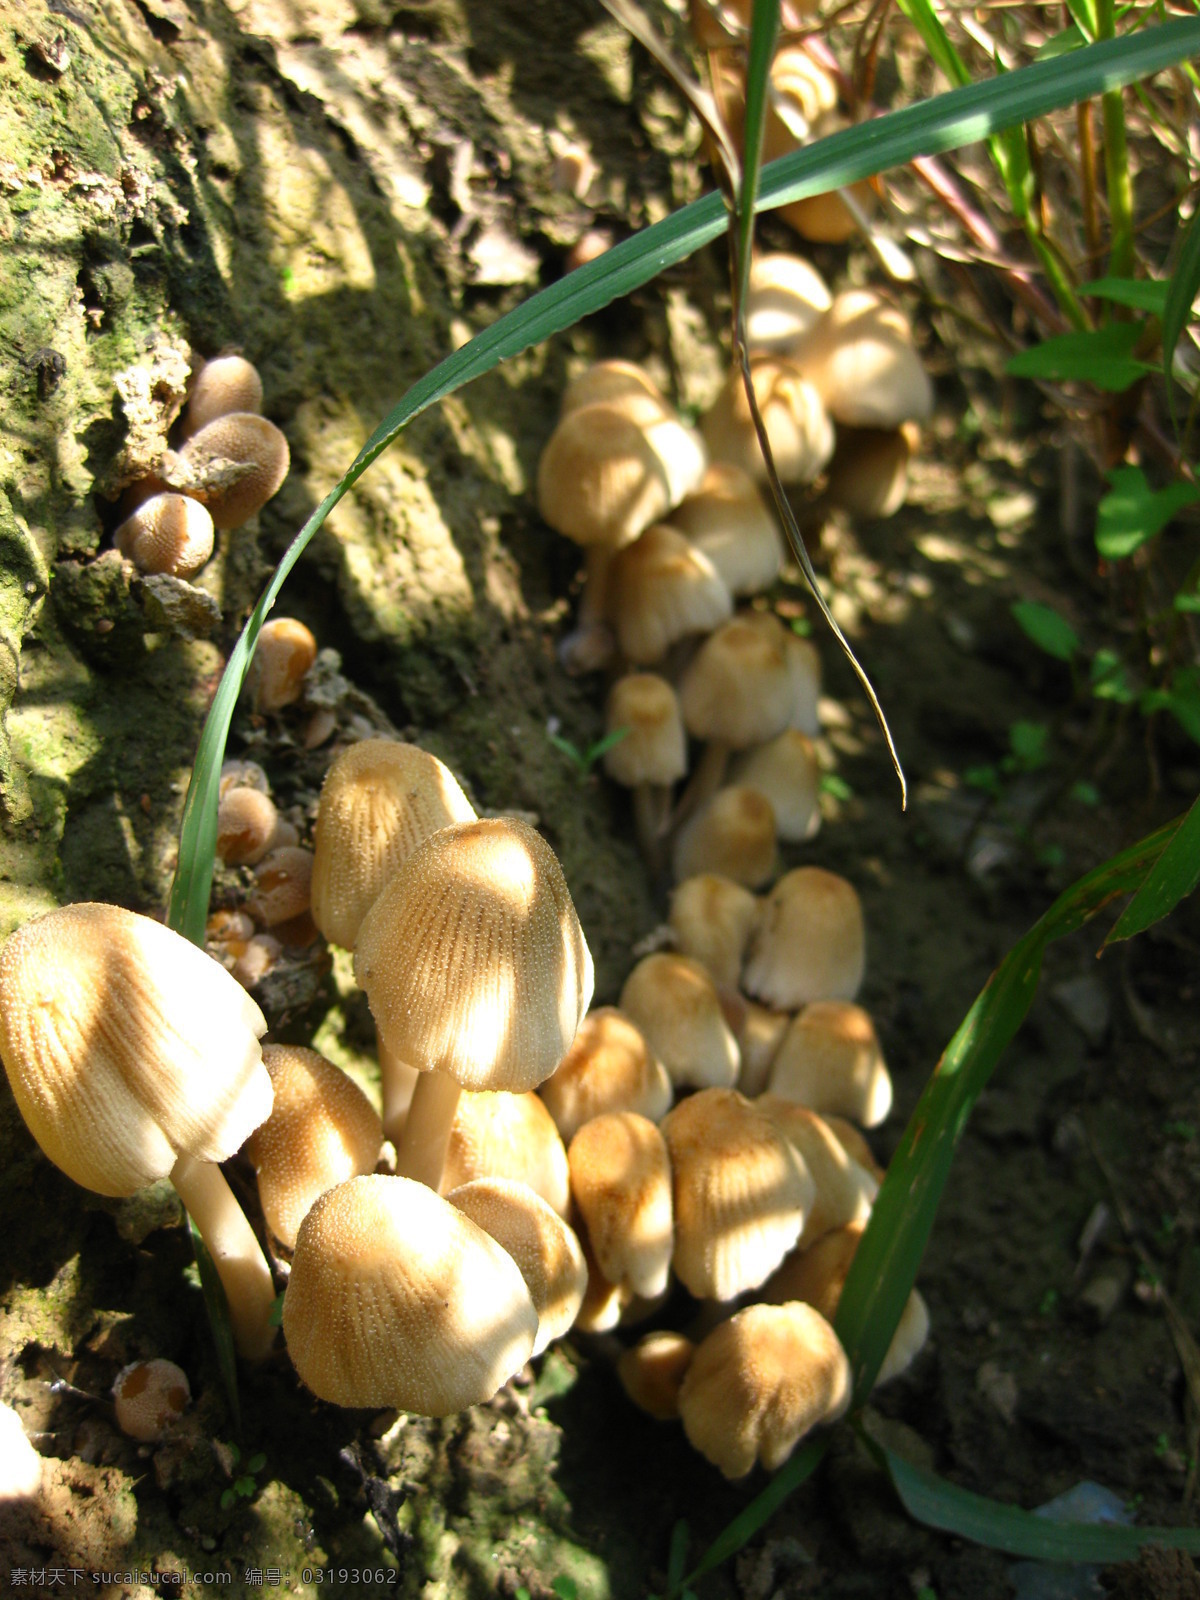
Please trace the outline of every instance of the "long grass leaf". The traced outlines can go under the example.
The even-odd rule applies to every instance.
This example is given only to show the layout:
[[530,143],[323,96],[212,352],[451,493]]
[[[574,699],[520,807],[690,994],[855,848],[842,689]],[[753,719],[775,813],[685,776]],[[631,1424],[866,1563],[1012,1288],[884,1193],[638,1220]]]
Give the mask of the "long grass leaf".
[[1200,210],[1190,220],[1180,242],[1162,316],[1162,344],[1164,372],[1167,377],[1173,405],[1173,388],[1170,384],[1173,357],[1180,337],[1190,317],[1194,301],[1200,290]]
[[[169,908],[170,925],[198,942],[202,940],[212,873],[218,777],[229,728],[259,630],[305,547],[352,485],[413,418],[476,377],[628,293],[719,236],[727,220],[723,200],[714,192],[662,220],[524,302],[422,377],[373,432],[349,469],[319,504],[290,545],[232,651],[203,731],[184,809],[179,860]],[[1200,18],[1173,19],[1124,38],[1086,47],[1064,59],[1035,63],[1003,78],[974,84],[832,135],[763,168],[758,210],[853,183],[919,156],[936,154],[1170,66],[1200,50]]]
[[744,327],[744,301],[748,286],[755,215],[759,193],[770,71],[776,48],[780,24],[780,0],[754,0],[747,65],[741,181],[737,193],[737,253],[738,292],[735,301],[741,331]]
[[1192,893],[1200,883],[1200,797],[1183,820],[1174,836],[1105,940],[1105,946],[1136,935],[1164,917],[1184,898]]

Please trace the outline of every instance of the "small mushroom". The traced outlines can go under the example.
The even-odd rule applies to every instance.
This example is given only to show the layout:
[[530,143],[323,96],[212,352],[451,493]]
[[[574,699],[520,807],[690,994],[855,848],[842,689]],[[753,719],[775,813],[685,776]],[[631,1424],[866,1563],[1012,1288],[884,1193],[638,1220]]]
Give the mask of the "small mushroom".
[[609,691],[605,715],[606,730],[611,733],[624,728],[625,736],[606,750],[603,759],[607,776],[632,791],[635,833],[643,859],[652,871],[657,870],[670,809],[671,786],[687,772],[687,739],[675,690],[666,679],[651,673],[633,673],[619,678]]
[[568,1158],[563,1141],[541,1097],[532,1092],[464,1091],[459,1096],[448,1140],[441,1184],[443,1191],[461,1187],[483,1177],[520,1180],[529,1186],[565,1219],[570,1209]]
[[656,1123],[670,1107],[673,1093],[671,1081],[660,1061],[652,1053],[640,1029],[617,1008],[609,1006],[592,1009],[583,1019],[575,1038],[553,1075],[538,1090],[563,1139],[569,1141],[580,1127],[594,1117],[614,1111],[634,1111]]
[[229,354],[207,360],[192,377],[183,419],[183,433],[187,438],[219,417],[236,412],[257,414],[261,412],[263,400],[263,387],[260,374],[250,361],[238,354]]
[[733,605],[731,595],[710,560],[681,533],[664,522],[656,522],[614,556],[610,569],[607,611],[622,658],[641,667],[662,662],[673,645],[695,634],[707,632],[729,618]]
[[792,1009],[814,1000],[854,998],[862,982],[865,965],[865,932],[861,901],[852,884],[841,876],[816,867],[800,867],[784,875],[764,899],[760,918],[749,948],[742,980],[748,993],[779,1009]]
[[186,1373],[175,1363],[163,1358],[134,1361],[122,1369],[114,1382],[112,1391],[117,1425],[130,1437],[147,1443],[161,1441],[182,1416],[192,1397]]
[[703,802],[693,816],[689,817],[677,833],[672,852],[673,871],[677,882],[697,875],[714,874],[731,879],[749,889],[762,888],[774,874],[777,862],[775,812],[769,800],[755,788],[741,784],[725,786]]
[[673,1250],[671,1169],[665,1140],[654,1122],[633,1112],[613,1112],[591,1119],[576,1132],[568,1149],[572,1193],[601,1273],[610,1284],[648,1299],[666,1290]]
[[778,576],[783,563],[783,548],[777,526],[753,478],[729,462],[713,462],[696,492],[686,497],[670,515],[670,525],[685,535],[710,561],[730,593],[735,596],[758,593],[769,588]]
[[214,545],[214,521],[207,508],[194,499],[174,492],[163,492],[150,497],[119,525],[114,534],[115,547],[144,574],[165,574],[188,579],[207,563],[212,556]]
[[736,1081],[739,1064],[737,1045],[724,1017],[718,993],[708,972],[697,962],[669,952],[656,952],[642,958],[627,976],[620,997],[620,1009],[635,1023],[676,1087],[730,1086]]
[[279,489],[288,473],[290,461],[288,443],[282,432],[267,419],[251,412],[235,412],[221,415],[201,428],[185,442],[177,454],[188,479],[188,493],[207,505],[215,527],[222,531],[236,529],[256,514]]
[[862,1007],[847,1001],[815,1001],[805,1006],[790,1024],[773,1061],[768,1085],[771,1093],[817,1110],[842,1115],[863,1127],[875,1127],[887,1117],[892,1105],[892,1084],[872,1018]]
[[668,921],[680,953],[702,964],[720,989],[736,990],[738,984],[746,946],[758,916],[758,898],[741,883],[717,873],[702,873],[683,879],[671,893]]
[[281,617],[268,620],[260,630],[247,678],[252,704],[256,712],[274,712],[294,703],[300,698],[305,677],[316,660],[317,646],[313,634],[303,623],[293,618]]

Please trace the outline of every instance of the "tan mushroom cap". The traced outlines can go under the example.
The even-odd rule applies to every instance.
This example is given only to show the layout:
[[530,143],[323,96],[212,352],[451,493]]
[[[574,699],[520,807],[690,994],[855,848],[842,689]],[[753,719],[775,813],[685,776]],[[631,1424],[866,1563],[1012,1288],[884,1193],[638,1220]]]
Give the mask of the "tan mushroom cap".
[[569,1046],[588,1007],[593,985],[593,963],[560,866],[547,843],[527,824],[511,817],[451,825],[430,836],[405,859],[363,919],[355,949],[355,972],[389,1052],[421,1070],[445,1072],[467,1089],[531,1090],[552,1073]]
[[673,872],[677,881],[704,874],[718,874],[752,890],[764,886],[775,873],[777,861],[775,812],[769,800],[757,790],[741,783],[721,788],[686,821],[676,836],[672,853]]
[[314,842],[312,909],[317,926],[329,941],[353,951],[361,921],[399,863],[431,834],[452,823],[475,821],[476,815],[452,771],[433,755],[411,744],[373,737],[342,749],[331,763],[322,786]]
[[867,1221],[879,1186],[873,1175],[852,1158],[821,1116],[805,1106],[768,1092],[753,1102],[793,1144],[811,1174],[817,1192],[796,1247],[802,1249],[834,1229]]
[[587,405],[612,403],[630,396],[644,396],[657,403],[665,415],[672,415],[672,408],[653,379],[636,363],[618,359],[596,362],[567,383],[560,400],[560,415],[564,416]]
[[317,646],[315,638],[307,626],[295,618],[279,617],[268,620],[260,631],[247,678],[254,710],[262,712],[276,711],[296,702],[301,696],[304,678],[316,660]]
[[623,657],[638,665],[651,665],[662,660],[673,644],[689,635],[708,631],[727,619],[732,611],[732,597],[709,559],[683,535],[665,523],[656,522],[615,555],[610,569],[607,611]]
[[697,738],[720,741],[734,749],[744,749],[775,737],[787,726],[794,702],[794,688],[789,674],[786,650],[787,631],[772,613],[751,613],[734,617],[710,635],[692,658],[680,681],[679,698],[686,728]]
[[290,457],[287,439],[274,424],[252,412],[232,412],[216,418],[194,433],[178,452],[192,474],[193,485],[189,492],[207,505],[217,530],[237,529],[261,509],[280,488],[289,471]]
[[261,413],[263,398],[263,385],[259,374],[251,362],[237,353],[213,358],[203,363],[191,380],[183,424],[184,434],[191,435],[217,418],[233,412]]
[[915,422],[906,422],[898,427],[888,429],[840,428],[836,448],[830,464],[826,491],[830,501],[856,518],[870,519],[891,517],[903,505],[907,491],[909,463],[919,444],[919,430]]
[[294,1248],[300,1223],[320,1194],[351,1177],[372,1172],[379,1157],[383,1137],[380,1118],[368,1099],[349,1077],[316,1051],[298,1046],[270,1044],[263,1047],[263,1059],[272,1080],[274,1100],[271,1116],[252,1135],[246,1151],[256,1170],[264,1217],[271,1232],[286,1248]]
[[573,1136],[568,1150],[572,1195],[587,1232],[594,1256],[607,1282],[647,1298],[661,1294],[667,1286],[673,1249],[671,1169],[665,1142],[656,1124],[632,1112],[607,1113],[587,1122]]
[[289,1353],[302,1380],[317,1397],[347,1407],[393,1407],[430,1416],[446,1415],[487,1400],[529,1359],[538,1330],[537,1314],[517,1264],[494,1239],[429,1188],[400,1177],[372,1175],[353,1178],[322,1195],[301,1224],[284,1304],[283,1325]]
[[606,732],[611,733],[622,727],[629,731],[603,754],[603,764],[609,777],[628,788],[646,784],[670,785],[687,773],[687,740],[675,688],[664,678],[654,673],[630,673],[616,680],[609,691],[605,715]]
[[272,850],[259,861],[255,868],[255,887],[246,901],[247,910],[261,926],[271,928],[304,915],[310,908],[311,884],[313,868],[313,853],[303,846],[281,846]]
[[831,307],[798,348],[795,358],[837,421],[861,428],[895,428],[905,421],[927,421],[933,410],[933,389],[914,345],[909,321],[901,311],[870,289],[849,289],[836,296]]
[[634,1022],[676,1086],[728,1086],[736,1081],[739,1063],[737,1045],[722,1013],[720,1000],[711,977],[697,961],[667,952],[655,952],[641,959],[626,978],[620,997],[619,1008]]
[[792,707],[788,726],[813,738],[817,737],[820,731],[819,705],[822,680],[821,662],[818,650],[811,640],[788,631],[784,648],[792,684]]
[[211,558],[214,547],[214,525],[210,511],[196,500],[175,492],[165,492],[150,497],[119,525],[114,534],[115,547],[145,574],[166,574],[186,579],[199,570]]
[[738,1081],[739,1091],[751,1099],[765,1090],[774,1058],[792,1020],[791,1013],[774,1009],[745,999],[734,1028],[742,1058],[742,1066]]
[[748,346],[753,350],[785,353],[813,327],[832,302],[832,296],[821,274],[803,257],[784,252],[769,252],[756,255],[752,262],[745,310]]
[[233,785],[222,794],[219,800],[216,849],[218,857],[228,865],[255,864],[265,856],[274,838],[278,822],[277,810],[269,796],[256,789]]
[[769,800],[773,809],[778,838],[793,844],[813,838],[819,830],[821,819],[819,804],[821,771],[812,738],[795,728],[786,728],[768,741],[736,756],[729,767],[730,781],[753,789]]
[[[806,484],[815,480],[833,454],[835,435],[829,412],[817,388],[793,360],[766,354],[751,357],[751,374],[758,406],[779,478],[784,483]],[[739,370],[730,374],[712,407],[701,420],[701,428],[712,459],[737,466],[758,484],[767,481],[766,468]]]
[[656,1123],[670,1107],[673,1095],[671,1080],[636,1025],[616,1007],[593,1008],[584,1019],[573,1042],[554,1074],[541,1085],[539,1094],[564,1140],[570,1140],[580,1127],[594,1117],[614,1111],[633,1111]]
[[0,1050],[18,1108],[44,1153],[73,1180],[101,1195],[126,1196],[171,1173],[181,1152],[208,1163],[231,1157],[271,1110],[272,1092],[258,1042],[267,1025],[258,1007],[220,964],[181,936],[146,917],[106,904],[84,903],[61,908],[20,927],[0,949]]
[[741,883],[715,872],[705,872],[686,878],[671,892],[668,921],[680,953],[700,963],[708,972],[717,986],[733,990],[737,988],[746,946],[758,915],[758,898]]
[[539,1330],[531,1353],[534,1357],[571,1328],[582,1304],[589,1276],[579,1240],[561,1216],[524,1182],[499,1178],[481,1178],[447,1192],[447,1200],[500,1244],[514,1260],[525,1281],[539,1319]]
[[815,1001],[803,1009],[790,1025],[773,1062],[769,1085],[771,1092],[819,1111],[842,1115],[864,1127],[874,1127],[883,1121],[891,1109],[893,1089],[873,1021],[864,1008],[847,1001]]
[[862,906],[855,888],[845,878],[817,867],[800,867],[784,875],[764,899],[758,926],[752,938],[742,979],[748,993],[779,1009],[792,1009],[814,1000],[853,999],[862,983],[865,965],[865,933]]
[[599,1267],[585,1228],[580,1227],[579,1236],[587,1270],[587,1286],[574,1326],[582,1333],[600,1333],[607,1332],[617,1327],[627,1309],[633,1304],[635,1297],[630,1289],[617,1286],[605,1278]]
[[793,1146],[763,1114],[732,1089],[704,1089],[675,1106],[660,1125],[672,1162],[676,1237],[673,1267],[681,1282],[698,1297],[727,1301],[761,1284],[796,1244],[815,1199],[815,1184]]
[[532,1187],[560,1216],[567,1217],[570,1204],[567,1152],[553,1120],[538,1094],[528,1093],[480,1092],[463,1092],[458,1101],[450,1134],[441,1186],[445,1192],[486,1176],[519,1180]]
[[841,1143],[853,1160],[873,1175],[877,1182],[882,1183],[887,1169],[881,1164],[861,1129],[850,1120],[836,1113],[825,1111],[822,1114],[827,1125]]
[[115,1418],[118,1426],[128,1436],[143,1442],[159,1442],[181,1418],[191,1399],[190,1387],[186,1373],[175,1363],[162,1357],[131,1362],[119,1372],[112,1388]]
[[730,1480],[746,1476],[758,1459],[769,1472],[781,1467],[802,1437],[820,1423],[833,1421],[844,1413],[851,1399],[852,1381],[848,1360],[832,1328],[811,1306],[794,1303],[782,1306],[751,1305],[712,1331],[697,1349],[679,1390],[679,1413],[690,1442]]
[[698,488],[670,513],[670,525],[684,534],[711,562],[730,593],[736,596],[758,593],[770,587],[778,576],[783,562],[783,546],[776,522],[753,478],[738,467],[727,462],[713,462]]
[[681,1385],[695,1352],[695,1344],[683,1334],[667,1330],[660,1330],[646,1335],[634,1346],[623,1352],[617,1363],[618,1377],[627,1395],[641,1409],[657,1420],[673,1420],[679,1417],[679,1393]]

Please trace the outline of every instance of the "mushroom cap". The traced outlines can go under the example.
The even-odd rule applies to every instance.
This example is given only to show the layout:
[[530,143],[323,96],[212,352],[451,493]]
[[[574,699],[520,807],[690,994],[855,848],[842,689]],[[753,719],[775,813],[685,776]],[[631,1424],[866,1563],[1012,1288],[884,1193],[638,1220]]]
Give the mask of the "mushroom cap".
[[787,662],[787,631],[772,613],[751,613],[732,617],[707,638],[690,661],[680,681],[679,696],[685,727],[697,738],[720,741],[734,749],[744,749],[775,737],[786,727],[796,698]]
[[757,254],[752,262],[745,310],[747,339],[750,349],[785,353],[812,328],[833,301],[830,291],[818,271],[804,258],[784,251]]
[[655,402],[664,415],[671,415],[672,408],[653,379],[638,363],[617,359],[598,361],[568,382],[560,400],[560,417],[587,405],[619,402],[630,396],[644,396]]
[[166,574],[186,579],[198,571],[211,558],[214,547],[214,522],[209,510],[197,500],[175,492],[164,492],[150,497],[119,525],[114,534],[115,547],[145,574]]
[[915,422],[906,422],[899,427],[887,429],[840,428],[834,455],[830,463],[826,493],[830,501],[855,517],[866,519],[882,519],[894,515],[904,502],[908,483],[908,466],[919,442],[919,430]]
[[[833,454],[835,435],[829,412],[817,388],[793,360],[764,354],[750,357],[752,382],[779,479],[784,483],[808,484],[818,476]],[[766,482],[767,474],[740,371],[732,371],[700,425],[712,459],[733,464],[758,483]]]
[[677,881],[704,874],[722,875],[752,890],[765,885],[777,869],[775,812],[769,800],[755,789],[740,784],[726,786],[713,795],[684,823],[675,839],[672,855],[673,870]]
[[769,76],[769,110],[765,135],[778,143],[782,149],[789,149],[806,140],[821,117],[835,108],[837,103],[837,87],[833,78],[800,43],[783,44],[772,60]]
[[[190,492],[208,506],[215,528],[223,531],[238,528],[261,509],[280,488],[289,471],[290,457],[287,440],[280,429],[263,417],[251,412],[232,412],[221,415],[201,428],[186,441],[179,452],[195,480]],[[226,477],[226,466],[236,470]]]
[[315,638],[307,626],[295,618],[279,617],[268,620],[260,630],[247,677],[254,709],[261,712],[276,711],[296,702],[300,697],[305,676],[316,660],[317,646]]
[[862,907],[856,890],[845,878],[817,867],[800,867],[784,875],[763,900],[760,920],[751,941],[743,975],[745,991],[779,1009],[793,1009],[812,1001],[828,999],[853,999],[861,984],[865,966],[865,934]]
[[786,635],[785,652],[792,684],[792,709],[789,721],[790,727],[813,738],[820,734],[819,704],[822,678],[820,655],[814,642],[789,630]]
[[887,1117],[892,1105],[892,1085],[872,1018],[862,1007],[847,1001],[812,1001],[790,1024],[772,1064],[769,1082],[770,1092],[818,1111],[840,1114],[865,1127],[875,1127]]
[[787,842],[801,842],[812,838],[819,830],[821,819],[819,801],[821,773],[813,741],[808,735],[794,728],[786,728],[770,740],[738,755],[730,765],[730,782],[754,789],[770,801],[779,838]]
[[115,1379],[112,1390],[116,1423],[127,1436],[145,1442],[156,1442],[162,1439],[180,1418],[192,1398],[186,1373],[175,1363],[162,1358],[134,1361],[124,1367]]
[[698,488],[670,513],[670,525],[682,532],[710,561],[733,596],[756,593],[769,588],[779,574],[783,560],[783,547],[776,523],[754,480],[742,469],[727,462],[713,462]]
[[737,988],[746,945],[758,915],[758,898],[743,885],[718,873],[702,873],[685,879],[672,891],[668,919],[677,947],[682,954],[702,964],[718,987],[732,990]]
[[216,849],[219,858],[228,865],[256,864],[265,856],[273,841],[279,819],[276,807],[268,795],[257,789],[232,784],[219,798]]
[[902,312],[871,289],[853,289],[842,292],[795,352],[795,359],[837,421],[861,428],[892,429],[907,421],[927,421],[933,410],[933,388],[914,346],[910,325]]
[[530,1091],[552,1073],[572,1041],[591,1000],[593,962],[559,864],[548,844],[527,824],[511,817],[453,824],[428,837],[404,859],[363,920],[355,950],[355,973],[389,1052],[419,1069],[446,1072],[468,1090]]
[[73,1180],[101,1195],[126,1196],[170,1173],[180,1152],[215,1163],[233,1155],[271,1110],[272,1092],[258,1042],[267,1025],[258,1007],[220,964],[186,939],[148,918],[109,904],[85,903],[63,907],[23,925],[0,948],[0,1052],[20,1112],[45,1154]]
[[699,1344],[679,1391],[679,1413],[690,1442],[730,1480],[746,1476],[758,1459],[769,1472],[782,1465],[802,1437],[818,1424],[841,1417],[851,1400],[852,1380],[848,1360],[831,1326],[809,1305],[794,1302],[783,1306],[751,1305],[717,1327]]
[[529,1359],[537,1333],[537,1314],[517,1264],[494,1239],[425,1185],[396,1176],[370,1175],[348,1179],[319,1198],[301,1224],[284,1302],[283,1327],[290,1356],[303,1382],[318,1397],[346,1407],[394,1407],[429,1416],[446,1415],[487,1400]]
[[727,1301],[761,1284],[796,1244],[816,1195],[813,1180],[793,1146],[766,1117],[733,1089],[706,1089],[678,1103],[660,1125],[671,1159],[674,1189],[675,1225],[674,1271],[689,1290],[698,1297]]
[[207,360],[192,377],[183,422],[184,434],[191,435],[217,418],[233,412],[261,413],[263,398],[263,387],[261,378],[253,364],[240,355],[231,354]]
[[736,1043],[723,1015],[720,1000],[711,977],[698,962],[669,952],[655,952],[641,959],[626,978],[619,1001],[620,1008],[642,1032],[650,1049],[660,1059],[674,1086],[728,1086],[736,1081],[739,1063]]
[[604,717],[608,733],[623,727],[628,730],[625,736],[603,754],[605,771],[616,782],[630,788],[643,784],[670,785],[687,773],[687,741],[676,693],[669,681],[654,673],[630,673],[616,680],[609,691]]
[[676,641],[694,633],[709,631],[730,617],[733,603],[730,593],[707,557],[684,536],[666,523],[656,522],[614,556],[609,573],[607,609],[622,654],[637,665],[650,665],[661,660]]
[[260,925],[270,928],[304,915],[310,909],[313,854],[305,847],[284,845],[273,849],[258,862],[255,868],[255,887],[246,902],[246,908]]
[[673,1249],[671,1169],[665,1142],[656,1124],[633,1112],[614,1112],[591,1119],[576,1132],[568,1149],[572,1193],[599,1268],[608,1282],[646,1298],[661,1294],[667,1286]]
[[673,1094],[671,1081],[664,1067],[653,1054],[639,1028],[617,1008],[609,1006],[592,1009],[583,1020],[574,1041],[554,1073],[538,1090],[563,1139],[569,1140],[582,1125],[594,1117],[613,1111],[634,1111],[656,1123],[670,1107]]
[[734,1029],[742,1056],[742,1066],[738,1081],[740,1092],[752,1099],[765,1090],[772,1062],[792,1019],[790,1013],[770,1008],[746,999]]
[[646,1335],[634,1346],[624,1352],[617,1361],[618,1377],[629,1399],[657,1420],[671,1420],[679,1417],[679,1390],[695,1351],[694,1343],[683,1334],[667,1330],[660,1330]]
[[531,1354],[536,1356],[571,1327],[581,1307],[587,1284],[587,1268],[578,1238],[559,1213],[525,1182],[501,1178],[480,1178],[448,1191],[447,1200],[500,1244],[516,1263],[526,1284],[539,1319],[539,1329]]
[[445,1192],[484,1177],[520,1180],[541,1196],[560,1216],[567,1217],[570,1202],[567,1152],[553,1120],[539,1096],[533,1093],[481,1092],[464,1092],[458,1100],[447,1149],[441,1187]]
[[768,1091],[753,1102],[791,1142],[807,1166],[816,1186],[816,1196],[797,1246],[802,1249],[831,1230],[852,1223],[866,1223],[879,1186],[873,1175],[852,1158],[818,1112]]
[[314,1050],[292,1045],[264,1045],[263,1059],[272,1080],[275,1099],[270,1117],[253,1133],[246,1150],[256,1170],[264,1217],[271,1232],[286,1248],[293,1248],[302,1220],[321,1193],[353,1176],[373,1172],[384,1140],[379,1115],[358,1086],[331,1062]]
[[313,918],[328,940],[353,951],[361,921],[400,862],[429,835],[453,823],[474,821],[477,816],[451,770],[433,755],[411,744],[374,737],[346,747],[334,758],[323,782],[315,830],[312,893]]

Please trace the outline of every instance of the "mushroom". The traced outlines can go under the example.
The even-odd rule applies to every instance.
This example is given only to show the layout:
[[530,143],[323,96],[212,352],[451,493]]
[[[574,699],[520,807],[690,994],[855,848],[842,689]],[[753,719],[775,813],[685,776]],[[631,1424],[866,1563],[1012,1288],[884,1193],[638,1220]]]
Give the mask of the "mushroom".
[[815,324],[831,304],[832,298],[823,278],[809,262],[800,256],[783,252],[769,252],[756,255],[752,261],[745,310],[747,342],[751,350],[786,354]]
[[667,524],[658,521],[614,555],[610,571],[607,610],[622,657],[638,666],[647,666],[663,661],[672,645],[694,634],[706,632],[729,618],[733,608],[732,597],[711,561],[686,536]]
[[222,966],[183,937],[143,916],[106,904],[84,903],[61,908],[21,926],[0,949],[0,1051],[19,1110],[45,1155],[74,1181],[103,1196],[130,1196],[149,1183],[169,1175],[206,1244],[226,1290],[237,1348],[249,1358],[265,1355],[272,1341],[273,1283],[263,1252],[216,1163],[231,1157],[270,1112],[273,1094],[258,1042],[267,1025],[259,1009]]
[[742,784],[726,786],[704,801],[696,812],[685,821],[676,836],[672,853],[673,870],[677,882],[697,875],[714,874],[723,876],[749,889],[762,888],[775,872],[777,860],[775,811],[769,800],[759,791]]
[[892,516],[904,502],[908,483],[908,466],[919,442],[919,430],[915,422],[905,421],[897,427],[886,429],[840,427],[834,455],[830,463],[826,491],[828,500],[859,519],[880,519]]
[[366,994],[385,1048],[424,1073],[415,1090],[398,1151],[398,1171],[437,1186],[461,1088],[529,1092],[552,1073],[572,1041],[592,995],[593,965],[560,865],[545,841],[527,824],[511,817],[454,824],[428,837],[400,865],[363,920],[355,950],[355,976]]
[[751,891],[735,880],[717,873],[702,873],[683,879],[671,893],[668,921],[679,951],[704,966],[719,989],[737,990],[746,945],[758,915],[758,900]]
[[614,1112],[591,1119],[576,1132],[568,1149],[572,1194],[597,1263],[605,1279],[618,1288],[649,1299],[667,1289],[673,1247],[671,1170],[665,1142],[656,1124],[634,1112]]
[[670,525],[684,534],[708,559],[731,594],[735,596],[757,593],[769,588],[779,574],[783,560],[783,549],[776,523],[752,477],[729,462],[713,462],[696,492],[686,497],[670,515]]
[[163,492],[150,497],[117,527],[114,534],[115,547],[144,574],[166,574],[188,579],[209,561],[214,549],[214,524],[210,512],[196,500],[175,492]]
[[720,999],[711,977],[700,963],[674,953],[656,952],[642,958],[627,976],[620,995],[619,1008],[636,1024],[676,1087],[729,1086],[736,1081],[739,1064],[737,1045],[723,1015]]
[[530,1358],[539,1320],[521,1272],[508,1252],[475,1223],[425,1185],[389,1175],[365,1175],[348,1180],[320,1196],[301,1224],[284,1301],[283,1326],[289,1354],[303,1382],[317,1397],[345,1407],[390,1407],[440,1417],[487,1400]]
[[656,1123],[670,1107],[673,1094],[671,1081],[660,1061],[652,1053],[640,1029],[616,1007],[593,1008],[583,1019],[575,1038],[553,1075],[538,1090],[563,1139],[569,1141],[580,1127],[594,1117],[614,1111],[634,1111]]
[[657,1420],[673,1420],[679,1417],[679,1390],[695,1352],[695,1344],[683,1334],[667,1330],[660,1330],[646,1335],[634,1346],[622,1353],[617,1362],[618,1377],[629,1398],[644,1411]]
[[813,741],[807,734],[789,726],[765,743],[739,753],[730,764],[731,783],[749,787],[765,797],[771,803],[778,837],[785,842],[798,843],[814,838],[820,828],[821,816],[819,802],[821,772]]
[[837,421],[860,428],[893,429],[908,421],[925,422],[933,411],[933,389],[913,342],[911,327],[903,313],[871,289],[850,289],[836,296],[831,306],[796,349],[793,357]]
[[610,734],[625,728],[625,736],[606,750],[602,759],[610,779],[632,790],[635,833],[643,859],[651,870],[657,870],[665,829],[669,817],[671,785],[687,773],[687,739],[675,690],[666,679],[651,673],[634,673],[618,679],[610,689],[605,712],[606,729]]
[[274,842],[279,819],[276,807],[268,795],[255,788],[232,785],[221,794],[218,805],[216,853],[226,865],[253,865],[262,860]]
[[875,1177],[850,1156],[835,1134],[814,1110],[770,1092],[758,1096],[752,1103],[788,1138],[806,1165],[815,1183],[816,1195],[796,1247],[802,1250],[827,1232],[851,1223],[866,1223],[879,1186]]
[[[779,480],[786,484],[808,484],[818,477],[834,450],[834,427],[820,392],[794,360],[767,354],[750,356],[751,377],[757,403]],[[736,466],[757,483],[767,482],[767,472],[740,370],[731,371],[719,395],[700,423],[712,459]]]
[[751,940],[742,980],[748,993],[779,1009],[792,1009],[812,1001],[827,999],[853,999],[861,984],[865,966],[865,936],[862,906],[854,886],[841,876],[816,867],[800,867],[784,875],[764,898],[759,923]]
[[208,360],[194,373],[189,385],[188,399],[183,418],[183,432],[185,437],[192,435],[217,418],[234,412],[261,413],[263,398],[263,387],[261,378],[253,364],[239,354],[229,354]]
[[317,647],[313,633],[301,622],[291,617],[279,617],[267,621],[261,628],[247,676],[253,708],[257,712],[274,712],[294,703],[300,698],[304,678],[316,659]]
[[281,846],[272,850],[259,861],[255,868],[255,887],[247,899],[246,908],[262,927],[273,928],[305,915],[310,909],[313,853],[303,846]]
[[872,1018],[862,1007],[847,1001],[815,1001],[803,1008],[790,1024],[773,1061],[768,1086],[773,1094],[798,1102],[818,1112],[844,1115],[862,1127],[874,1127],[883,1121],[892,1107],[892,1084]]
[[115,1379],[112,1390],[115,1416],[118,1425],[126,1435],[143,1442],[159,1442],[180,1419],[191,1399],[190,1386],[185,1372],[175,1363],[162,1358],[134,1361],[124,1367]]
[[290,467],[289,447],[283,432],[265,418],[250,412],[232,412],[220,416],[203,426],[184,443],[177,455],[188,493],[208,506],[215,527],[222,531],[236,529],[255,515],[280,488]]
[[540,1097],[533,1092],[464,1091],[458,1099],[447,1145],[441,1187],[445,1192],[484,1177],[520,1179],[546,1201],[564,1219],[570,1210],[569,1175],[566,1149],[555,1123]]

